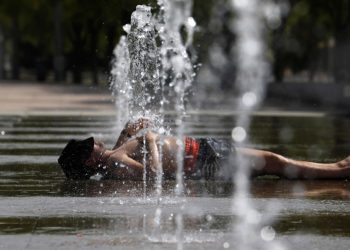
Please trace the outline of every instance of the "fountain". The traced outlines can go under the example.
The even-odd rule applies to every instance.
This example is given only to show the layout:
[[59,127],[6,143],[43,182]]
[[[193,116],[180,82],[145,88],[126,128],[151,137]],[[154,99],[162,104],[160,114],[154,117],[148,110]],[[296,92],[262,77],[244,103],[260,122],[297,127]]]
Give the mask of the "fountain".
[[[246,147],[249,143],[249,131],[252,112],[258,108],[264,96],[265,86],[268,80],[270,70],[267,58],[267,48],[265,44],[266,27],[264,24],[264,19],[269,23],[278,23],[280,16],[280,7],[269,1],[262,1],[252,0],[248,1],[232,0],[232,7],[236,14],[235,21],[232,28],[236,35],[236,42],[233,49],[237,67],[236,86],[238,90],[238,96],[236,106],[239,112],[236,118],[236,125],[232,131],[232,137],[234,144],[240,147]],[[238,155],[235,157],[237,170],[234,174],[233,178],[235,186],[235,192],[232,205],[233,211],[237,218],[237,221],[234,226],[234,234],[239,240],[235,242],[236,249],[285,249],[282,245],[273,241],[275,238],[275,231],[269,224],[268,213],[264,214],[264,219],[262,213],[256,210],[251,203],[249,188],[250,164],[243,158]]]
[[118,44],[114,50],[114,57],[112,63],[113,67],[111,71],[110,84],[110,88],[113,94],[116,98],[115,104],[117,112],[118,112],[116,125],[116,129],[119,133],[122,130],[124,125],[131,116],[130,108],[132,97],[132,90],[130,82],[128,75],[129,73],[130,63],[129,52],[127,46],[127,41],[125,36],[122,36]]
[[[176,130],[175,134],[179,138],[178,145],[180,149],[177,157],[179,164],[176,176],[176,196],[182,196],[184,191],[183,182],[183,145],[184,127],[183,118],[185,114],[185,107],[184,103],[185,93],[192,83],[194,75],[193,68],[186,50],[192,41],[193,31],[196,24],[191,15],[192,1],[182,0],[169,1],[165,0],[158,0],[159,13],[153,17],[149,6],[138,6],[131,16],[131,25],[126,25],[124,29],[127,33],[127,38],[123,35],[115,50],[115,56],[114,67],[112,71],[112,88],[117,97],[117,105],[119,110],[124,105],[130,107],[130,117],[148,116],[153,118],[157,117],[157,121],[161,123],[166,105],[174,110]],[[269,66],[265,54],[266,50],[263,37],[265,29],[263,23],[264,17],[279,18],[278,9],[268,1],[260,2],[256,0],[245,1],[239,0],[232,0],[232,9],[237,13],[232,29],[236,35],[237,41],[233,50],[237,72],[236,87],[238,91],[236,109],[241,111],[236,119],[236,125],[232,131],[233,143],[238,146],[245,146],[249,140],[248,133],[251,113],[257,108],[262,100],[269,70]],[[272,235],[274,231],[271,227],[260,228],[261,216],[249,202],[249,172],[248,164],[243,159],[236,157],[236,162],[238,169],[233,178],[236,188],[232,206],[238,222],[234,225],[235,238],[239,239],[235,244],[238,249],[254,249],[256,245],[261,245],[261,235]],[[177,230],[176,235],[179,250],[183,248],[182,242],[183,220],[182,213],[180,211],[176,217]],[[158,205],[161,198],[162,174],[159,170],[157,181],[157,195]],[[157,207],[154,219],[158,233],[159,232],[162,211],[159,206]],[[185,27],[187,38],[185,42],[181,34],[181,27]],[[146,189],[146,172],[144,172],[144,189]],[[155,42],[158,37],[160,41],[160,46]],[[271,15],[271,10],[275,11],[275,15]],[[271,243],[266,248],[272,247]]]
[[[146,6],[137,6],[131,17],[131,25],[128,24],[123,27],[128,36],[122,36],[114,51],[114,59],[112,62],[110,85],[112,92],[116,97],[117,111],[125,110],[124,114],[118,114],[134,119],[143,116],[152,117],[159,113],[161,101],[161,89],[159,77],[159,57],[158,48],[156,44],[156,34],[154,25],[152,19],[151,8]],[[126,111],[123,107],[127,107]]]
[[[190,87],[193,77],[193,70],[192,65],[187,53],[186,48],[191,44],[192,40],[193,30],[195,26],[195,22],[191,16],[192,8],[192,1],[184,0],[177,0],[173,1],[163,0],[158,0],[158,4],[160,8],[160,12],[157,19],[157,28],[161,43],[160,49],[161,67],[161,80],[164,91],[167,87],[167,92],[162,92],[173,98],[175,114],[175,123],[177,128],[175,132],[178,139],[178,143],[179,149],[177,155],[178,168],[176,175],[176,187],[175,191],[177,196],[182,196],[184,191],[183,182],[183,147],[184,127],[183,118],[185,111],[184,99],[186,90]],[[176,230],[177,249],[183,249],[182,243],[183,239],[183,216],[181,211],[176,216],[177,232]],[[187,39],[184,43],[181,34],[181,26],[186,27]],[[167,97],[164,101],[171,102]]]
[[[174,98],[174,107],[176,116],[175,121],[177,128],[175,133],[179,140],[178,144],[180,149],[177,157],[179,165],[176,177],[177,183],[177,187],[176,191],[179,196],[183,193],[182,171],[183,173],[183,143],[181,139],[184,135],[184,128],[183,117],[185,113],[185,107],[184,102],[185,92],[191,85],[193,78],[193,68],[187,53],[186,48],[192,42],[193,29],[195,26],[195,22],[191,16],[192,6],[192,1],[183,0],[169,1],[159,0],[158,3],[161,10],[158,20],[158,28],[161,41],[161,47],[160,51],[162,74],[162,84],[165,88],[167,84],[169,89],[168,95]],[[180,32],[182,26],[186,27],[187,39],[184,43]]]
[[[175,133],[179,138],[183,138],[183,116],[185,112],[184,100],[186,91],[190,86],[194,75],[191,62],[187,54],[186,48],[191,44],[195,22],[191,16],[192,2],[184,0],[168,1],[158,0],[160,11],[156,17],[152,17],[151,8],[147,6],[137,6],[131,17],[131,25],[124,26],[124,29],[127,33],[127,38],[122,36],[114,52],[114,57],[111,81],[111,90],[116,97],[118,114],[123,107],[127,107],[131,112],[125,112],[123,118],[116,119],[124,121],[125,113],[134,119],[141,116],[150,117],[155,120],[160,128],[164,111],[164,105],[172,103],[171,108],[175,110],[175,121],[177,128]],[[182,174],[182,163],[177,173],[177,194],[183,193]],[[182,26],[186,26],[187,37],[184,42],[180,32]],[[182,150],[179,150],[178,161],[182,162],[183,157]],[[157,48],[156,39],[158,35],[161,45]],[[182,148],[182,141],[179,139],[179,147]]]
[[[179,149],[177,157],[179,164],[176,176],[177,183],[175,191],[177,196],[183,196],[183,144],[182,139],[184,135],[183,117],[185,113],[185,106],[184,102],[185,94],[191,83],[194,75],[191,62],[187,54],[186,48],[191,44],[195,23],[191,15],[192,1],[183,0],[169,1],[158,0],[160,11],[156,17],[152,17],[151,8],[147,6],[137,6],[131,17],[131,25],[124,26],[127,33],[127,40],[122,36],[115,50],[115,60],[113,64],[111,89],[117,97],[124,96],[116,105],[125,105],[124,99],[127,95],[131,118],[142,116],[151,117],[158,124],[157,128],[162,132],[166,130],[162,127],[165,105],[170,106],[175,112],[176,135],[179,139],[178,143]],[[159,205],[162,187],[162,166],[157,171],[156,192]],[[176,216],[177,232],[177,239],[181,250],[182,214],[180,213]],[[161,210],[158,206],[155,215],[155,224],[159,226]],[[180,31],[182,26],[186,26],[187,40],[183,41]],[[147,174],[144,170],[144,190],[146,190]],[[155,45],[157,35],[160,41],[160,46]],[[118,66],[118,60],[123,62],[124,67]],[[163,143],[160,140],[160,155]],[[119,80],[117,73],[122,76]],[[128,53],[124,52],[127,47]]]
[[139,5],[133,13],[131,17],[131,25],[127,36],[130,61],[129,77],[133,92],[132,107],[133,112],[140,116],[149,116],[152,114],[158,113],[160,108],[161,95],[161,91],[159,77],[159,67],[158,63],[159,57],[158,48],[156,44],[156,34],[154,25],[152,21],[151,7]]
[[[262,1],[252,0],[248,1],[232,0],[232,6],[236,14],[235,22],[232,28],[237,36],[237,40],[234,49],[234,54],[236,59],[237,71],[236,85],[238,90],[238,102],[236,105],[237,109],[241,111],[236,118],[236,125],[232,132],[232,138],[234,143],[239,147],[244,147],[248,144],[249,138],[250,116],[262,100],[269,72],[269,64],[266,58],[266,47],[264,43],[264,9],[271,8],[268,1]],[[243,250],[256,249],[258,245],[260,249],[284,249],[282,248],[277,248],[272,242],[275,236],[274,228],[268,226],[261,228],[262,216],[250,202],[249,183],[250,170],[249,163],[237,154],[236,159],[237,170],[233,177],[236,190],[233,201],[233,212],[237,218],[237,222],[234,226],[234,232],[236,237],[241,240],[235,242],[236,247]],[[269,235],[268,240],[265,240],[267,235]]]

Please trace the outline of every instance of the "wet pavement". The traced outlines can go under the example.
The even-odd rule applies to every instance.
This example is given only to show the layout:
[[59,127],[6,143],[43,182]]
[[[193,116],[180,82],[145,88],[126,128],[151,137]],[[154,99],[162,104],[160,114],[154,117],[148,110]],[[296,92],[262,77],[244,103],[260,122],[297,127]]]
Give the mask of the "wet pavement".
[[[20,90],[30,89],[27,99],[20,97],[26,94],[13,88],[6,97],[0,84],[0,147],[0,249],[63,249],[178,249],[178,238],[180,234],[184,249],[217,249],[234,248],[236,239],[232,229],[236,222],[232,205],[233,184],[221,182],[185,181],[185,197],[176,197],[174,180],[164,181],[161,200],[157,199],[154,183],[148,183],[145,190],[142,182],[126,181],[67,181],[57,163],[57,158],[63,146],[72,138],[82,139],[92,135],[103,140],[109,147],[113,145],[117,137],[113,104],[109,103],[107,91],[101,94],[75,87],[80,94],[74,102],[75,94],[63,101],[58,98],[65,91],[46,86],[23,86]],[[350,184],[347,180],[335,181],[289,181],[270,176],[253,180],[251,184],[251,201],[261,214],[262,226],[272,226],[276,233],[273,241],[292,249],[347,249],[350,242]],[[279,112],[262,111],[253,118],[251,132],[252,142],[251,147],[271,150],[295,158],[326,162],[340,160],[349,153],[350,139],[348,132],[350,119],[345,117],[329,116],[322,113]],[[234,114],[228,110],[208,111],[189,111],[185,120],[186,134],[197,137],[229,138],[234,122]],[[48,88],[49,97],[35,103],[36,95],[44,94],[43,88]],[[174,128],[173,116],[167,115],[165,120]]]
[[14,115],[13,114],[27,115],[31,113],[47,113],[51,114],[56,113],[73,113],[78,114],[92,112],[112,112],[114,109],[114,103],[108,87],[99,87],[93,86],[47,83],[23,82],[6,82],[0,81],[0,114]]

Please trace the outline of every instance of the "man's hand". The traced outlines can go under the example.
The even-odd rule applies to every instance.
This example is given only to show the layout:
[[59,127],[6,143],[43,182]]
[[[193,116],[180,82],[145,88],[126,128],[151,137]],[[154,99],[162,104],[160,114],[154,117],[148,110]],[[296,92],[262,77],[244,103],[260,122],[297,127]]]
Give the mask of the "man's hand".
[[136,135],[139,131],[146,128],[151,127],[153,126],[152,122],[147,118],[139,118],[136,122],[132,122],[130,121],[126,124],[124,129],[126,132],[128,136],[132,136]]
[[122,145],[127,141],[128,141],[130,137],[135,136],[140,130],[153,126],[153,123],[147,118],[139,118],[137,121],[133,122],[129,121],[125,126],[120,135],[114,147],[113,146],[113,150],[118,148]]

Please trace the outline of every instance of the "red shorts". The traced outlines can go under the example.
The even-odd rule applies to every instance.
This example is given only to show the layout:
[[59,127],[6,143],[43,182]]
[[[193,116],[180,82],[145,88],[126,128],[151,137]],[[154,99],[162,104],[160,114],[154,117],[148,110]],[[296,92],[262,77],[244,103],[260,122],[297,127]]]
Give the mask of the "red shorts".
[[199,154],[200,142],[193,138],[187,137],[185,139],[185,147],[184,166],[184,170],[185,174],[190,174],[196,171],[196,165],[197,159]]

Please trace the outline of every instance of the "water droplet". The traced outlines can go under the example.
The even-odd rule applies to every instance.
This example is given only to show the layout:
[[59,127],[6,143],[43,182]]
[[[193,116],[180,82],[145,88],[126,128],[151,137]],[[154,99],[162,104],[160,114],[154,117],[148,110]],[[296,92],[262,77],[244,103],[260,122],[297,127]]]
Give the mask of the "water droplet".
[[1,135],[5,135],[7,133],[5,131],[1,131]]
[[257,211],[253,209],[250,209],[246,214],[247,218],[246,218],[248,223],[252,224],[256,224],[256,225],[260,223],[262,218],[262,214]]
[[274,239],[276,235],[276,233],[274,229],[270,226],[266,226],[261,229],[260,234],[261,238],[266,241],[270,241],[274,240]]
[[270,29],[274,29],[278,28],[281,24],[281,20],[282,10],[279,5],[273,4],[266,4],[264,12],[265,15],[267,20],[267,24]]
[[249,8],[251,4],[250,1],[242,0],[234,0],[233,3],[236,8],[240,9],[244,9]]
[[305,186],[301,184],[295,184],[292,189],[294,195],[298,195],[299,196],[304,194],[305,190]]
[[130,31],[130,27],[131,28],[130,24],[127,24],[123,26],[123,30],[127,33],[131,32]]
[[223,245],[224,248],[226,249],[230,247],[230,244],[228,242],[224,242]]
[[213,217],[210,215],[206,215],[206,220],[209,222],[213,220]]
[[194,18],[193,17],[189,17],[187,20],[187,25],[188,23],[189,27],[194,28],[196,26],[196,22]]
[[247,134],[245,129],[241,127],[235,127],[232,131],[232,139],[237,142],[243,142],[246,138]]
[[293,139],[294,135],[294,131],[289,127],[284,127],[280,130],[279,134],[279,138],[284,142],[287,143],[291,141]]
[[242,97],[242,101],[245,106],[250,107],[254,106],[255,105],[257,101],[257,97],[255,93],[251,92],[249,92],[245,93]]
[[241,47],[246,55],[251,57],[255,57],[258,56],[261,51],[262,47],[260,46],[262,46],[259,41],[252,40],[248,40],[248,38]]

